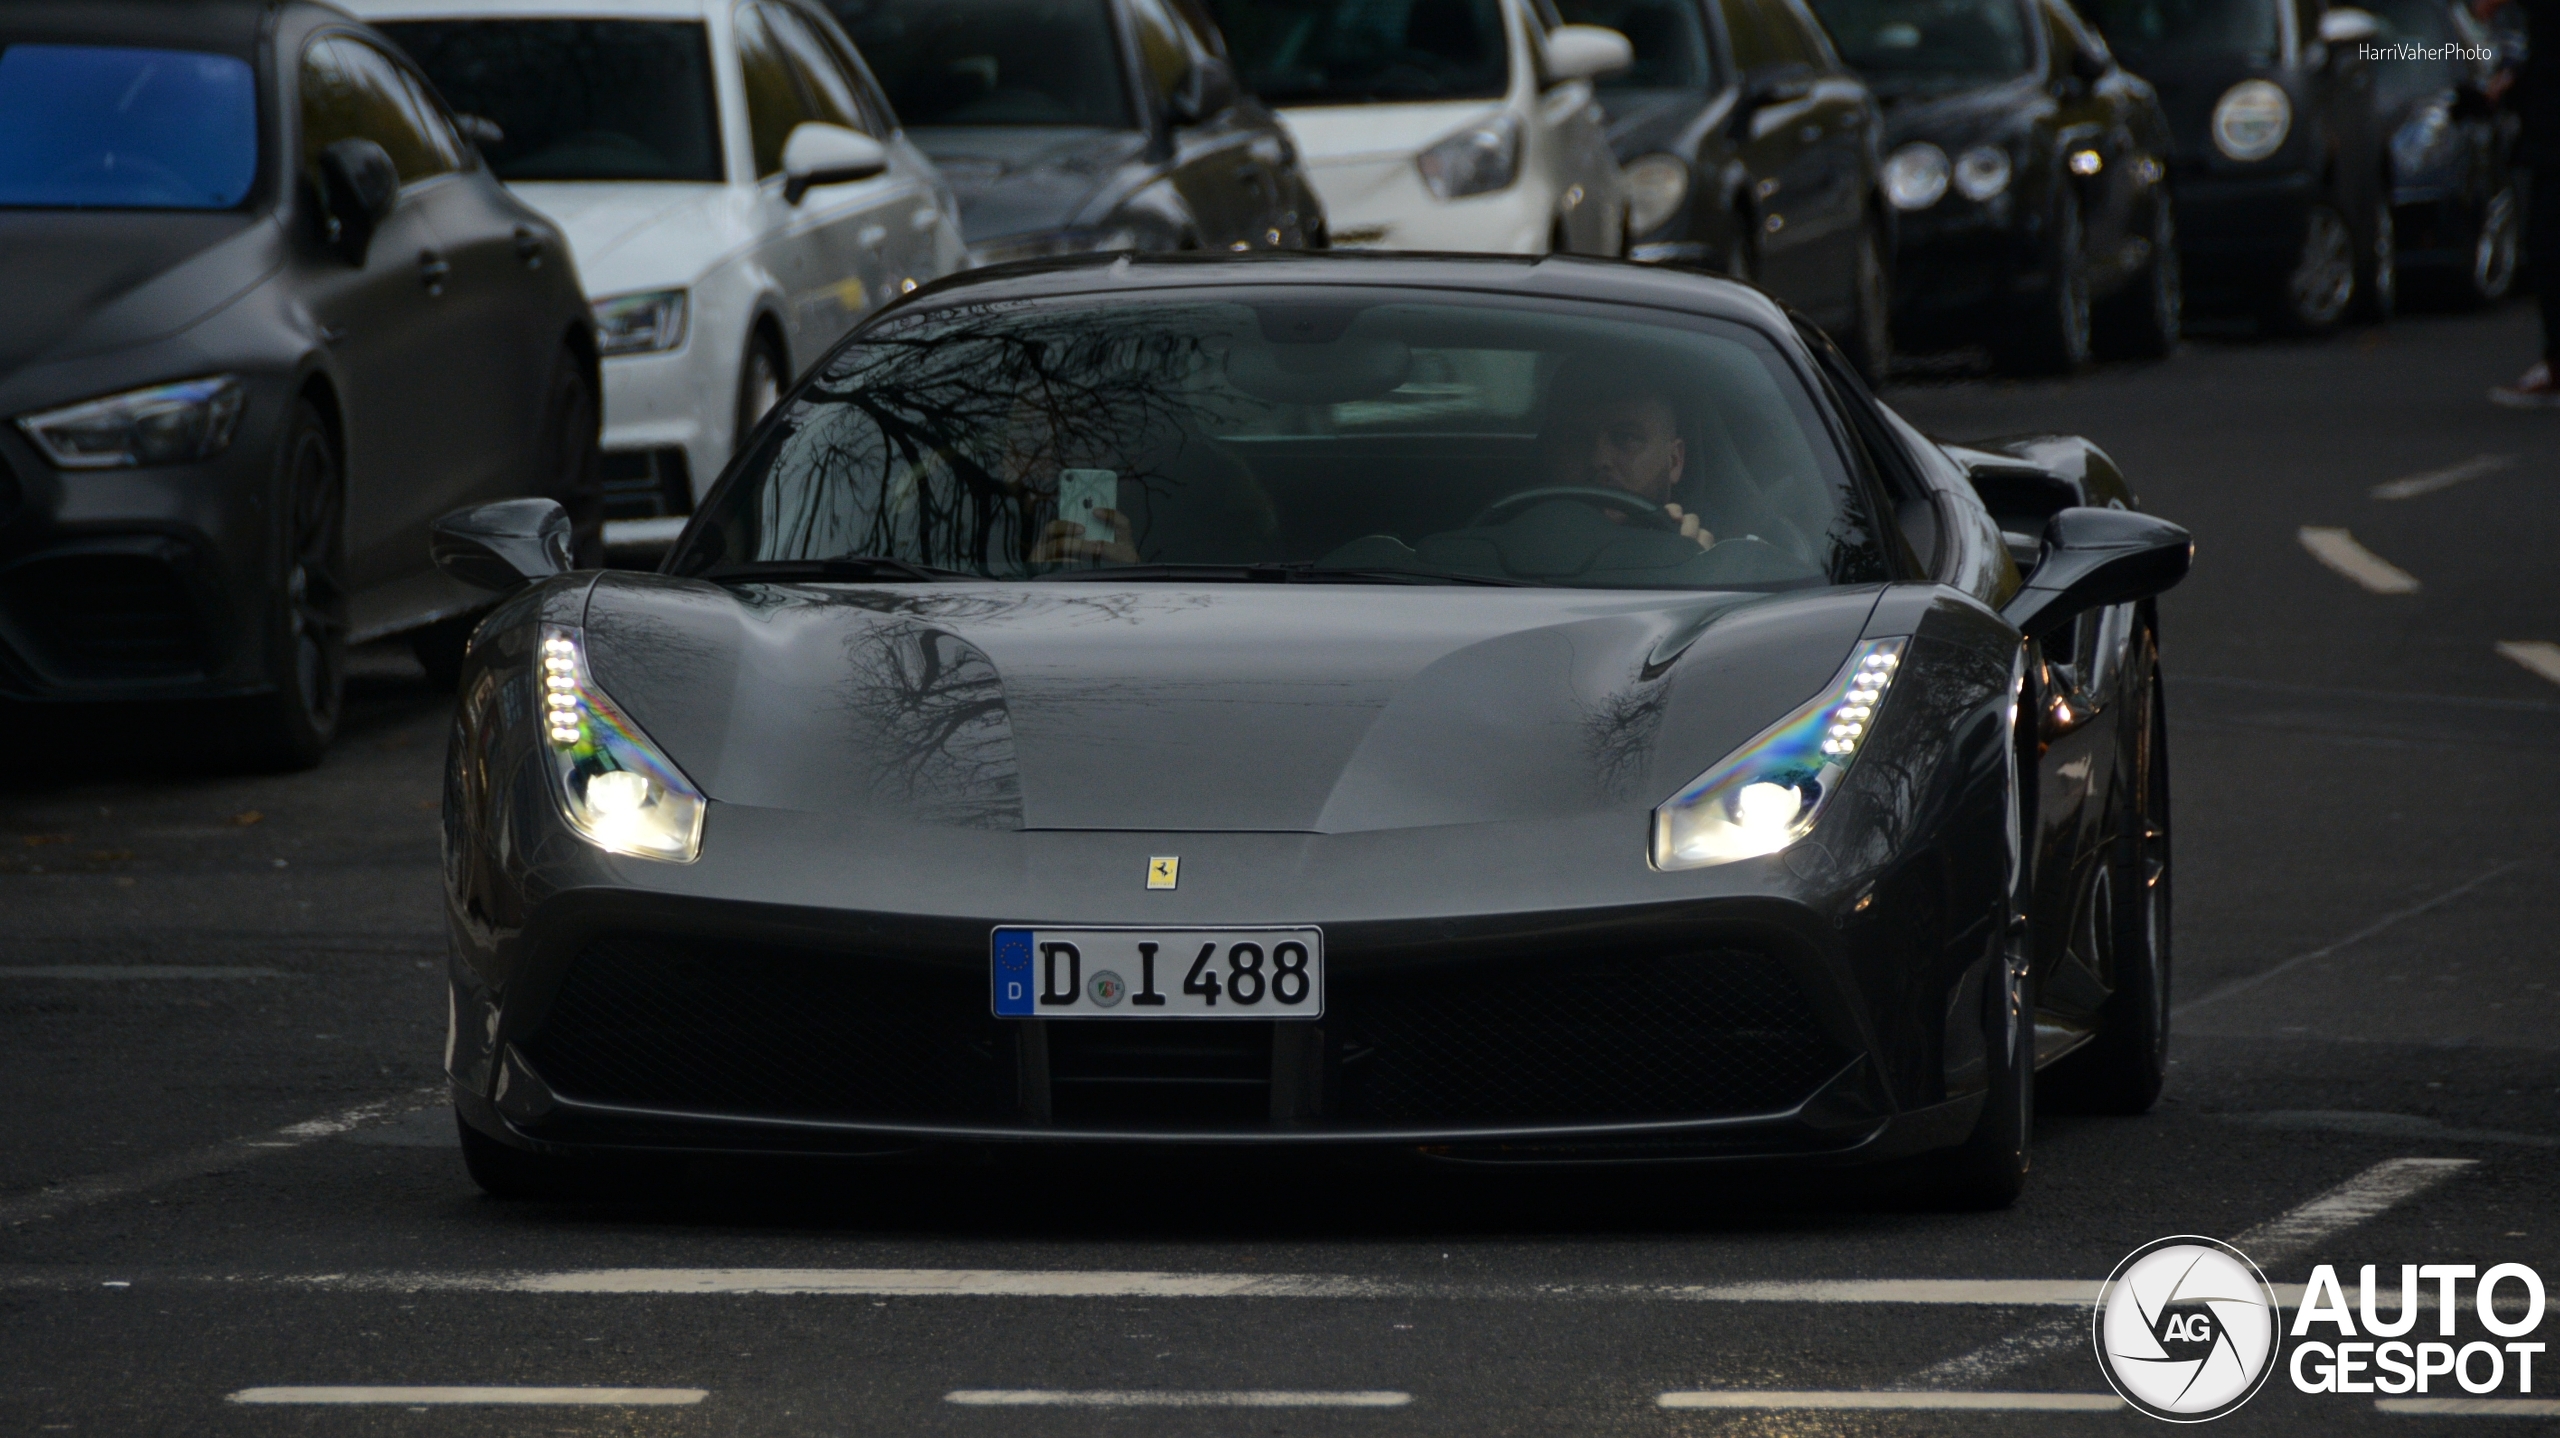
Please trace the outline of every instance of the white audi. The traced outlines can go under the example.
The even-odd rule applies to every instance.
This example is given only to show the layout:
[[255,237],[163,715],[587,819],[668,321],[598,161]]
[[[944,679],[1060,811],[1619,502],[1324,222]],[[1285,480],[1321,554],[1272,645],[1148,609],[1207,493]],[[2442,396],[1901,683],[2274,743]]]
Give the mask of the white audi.
[[1633,63],[1629,40],[1615,29],[1561,23],[1550,0],[1208,0],[1247,86],[1281,114],[1324,205],[1333,246],[1418,250],[1619,255],[1625,244],[1626,192],[1590,81]]
[[603,363],[607,544],[640,547],[671,539],[738,444],[795,375],[874,307],[966,263],[954,200],[929,161],[909,144],[850,41],[822,8],[796,0],[615,0],[610,8],[561,0],[349,0],[351,8],[400,42],[442,92],[497,173],[522,198],[562,226],[592,301]]

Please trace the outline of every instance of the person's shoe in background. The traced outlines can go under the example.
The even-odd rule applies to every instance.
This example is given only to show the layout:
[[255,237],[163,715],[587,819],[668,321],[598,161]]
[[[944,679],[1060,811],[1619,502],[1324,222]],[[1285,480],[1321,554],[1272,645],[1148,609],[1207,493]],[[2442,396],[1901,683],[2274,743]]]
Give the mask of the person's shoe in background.
[[2492,403],[2511,408],[2560,408],[2560,381],[2556,381],[2549,361],[2537,361],[2513,385],[2495,387],[2489,392]]

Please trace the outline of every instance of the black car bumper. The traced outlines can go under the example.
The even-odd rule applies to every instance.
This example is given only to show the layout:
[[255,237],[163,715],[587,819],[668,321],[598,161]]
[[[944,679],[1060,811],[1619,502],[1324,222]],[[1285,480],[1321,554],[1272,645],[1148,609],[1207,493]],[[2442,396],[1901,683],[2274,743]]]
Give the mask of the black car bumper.
[[2308,212],[2322,191],[2315,176],[2303,170],[2279,170],[2263,174],[2225,175],[2186,173],[2177,176],[2176,193],[2180,259],[2189,289],[2241,289],[2269,283],[2289,270],[2301,255]]
[[2013,308],[2045,285],[2042,247],[2007,194],[1986,205],[1950,195],[1931,208],[1900,215],[1895,250],[1894,295],[1897,339],[1916,347],[1978,340],[1986,328],[2004,322]]

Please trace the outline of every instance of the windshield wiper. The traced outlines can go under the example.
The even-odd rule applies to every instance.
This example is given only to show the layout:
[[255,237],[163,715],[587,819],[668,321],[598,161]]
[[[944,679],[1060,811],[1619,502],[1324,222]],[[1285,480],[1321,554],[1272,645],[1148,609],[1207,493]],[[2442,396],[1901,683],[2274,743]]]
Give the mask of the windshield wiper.
[[851,580],[899,579],[924,582],[980,579],[984,576],[876,555],[854,555],[815,560],[772,560],[715,566],[698,577],[715,582],[732,579],[796,579]]
[[1042,578],[1067,581],[1172,580],[1245,583],[1258,582],[1325,582],[1430,584],[1439,583],[1512,587],[1535,587],[1531,581],[1425,568],[1319,566],[1312,562],[1272,563],[1241,564],[1184,564],[1156,563],[1113,565],[1051,573]]

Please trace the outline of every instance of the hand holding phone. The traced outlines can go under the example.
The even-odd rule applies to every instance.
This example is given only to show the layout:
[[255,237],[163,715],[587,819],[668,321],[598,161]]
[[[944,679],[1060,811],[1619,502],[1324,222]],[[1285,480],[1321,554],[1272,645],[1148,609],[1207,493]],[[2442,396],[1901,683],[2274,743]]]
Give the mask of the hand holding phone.
[[1058,517],[1082,525],[1085,539],[1108,542],[1116,536],[1111,522],[1098,517],[1098,511],[1118,509],[1117,472],[1109,469],[1066,468],[1060,471]]

